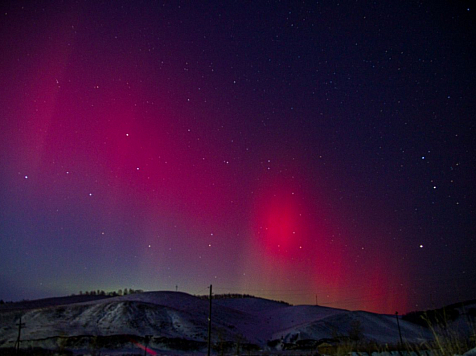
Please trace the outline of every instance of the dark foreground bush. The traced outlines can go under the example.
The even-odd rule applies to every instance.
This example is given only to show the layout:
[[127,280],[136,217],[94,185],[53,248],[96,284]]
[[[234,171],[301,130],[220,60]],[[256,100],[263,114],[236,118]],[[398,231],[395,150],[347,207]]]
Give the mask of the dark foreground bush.
[[164,347],[169,349],[187,351],[197,351],[201,350],[207,346],[207,343],[205,342],[190,340],[179,338],[154,337],[151,344],[157,345],[162,348]]
[[0,348],[0,354],[3,356],[15,356],[19,355],[24,356],[28,355],[29,356],[50,356],[54,355],[63,356],[72,356],[74,352],[70,351],[65,351],[49,350],[37,347],[28,347],[30,348],[20,349],[18,353],[15,348]]

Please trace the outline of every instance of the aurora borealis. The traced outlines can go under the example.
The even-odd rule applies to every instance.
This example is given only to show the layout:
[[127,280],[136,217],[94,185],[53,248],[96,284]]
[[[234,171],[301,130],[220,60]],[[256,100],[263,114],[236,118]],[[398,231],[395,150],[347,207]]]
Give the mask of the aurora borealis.
[[1,127],[0,300],[18,300],[71,294],[84,290],[131,288],[149,290],[177,290],[204,295],[210,283],[217,293],[245,293],[294,303],[313,304],[390,313],[436,307],[476,297],[474,255],[476,248],[474,224],[475,131],[475,41],[474,10],[463,2],[298,2],[64,1],[2,1],[0,28],[0,113]]

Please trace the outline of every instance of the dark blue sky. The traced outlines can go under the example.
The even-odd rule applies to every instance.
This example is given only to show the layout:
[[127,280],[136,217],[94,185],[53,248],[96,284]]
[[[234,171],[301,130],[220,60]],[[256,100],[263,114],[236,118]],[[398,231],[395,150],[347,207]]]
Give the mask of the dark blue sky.
[[218,293],[247,293],[295,303],[320,304],[338,307],[393,313],[435,307],[475,297],[474,238],[475,116],[475,14],[468,1],[406,2],[379,1],[223,2],[113,1],[109,2],[7,1],[0,6],[0,116],[3,139],[0,144],[0,299],[13,300],[70,294],[80,290],[132,288],[148,290],[178,289],[191,293],[203,293],[211,282]]

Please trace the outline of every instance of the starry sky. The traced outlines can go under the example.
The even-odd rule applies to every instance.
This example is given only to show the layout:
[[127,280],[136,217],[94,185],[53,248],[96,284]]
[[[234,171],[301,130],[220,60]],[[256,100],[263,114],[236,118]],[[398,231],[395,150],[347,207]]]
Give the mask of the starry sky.
[[475,67],[476,27],[470,1],[112,1],[2,1],[0,27],[0,298],[7,301],[65,295],[99,289],[178,290],[194,294],[206,294],[211,283],[215,293],[245,293],[289,302],[391,313],[433,308],[476,297],[475,238]]

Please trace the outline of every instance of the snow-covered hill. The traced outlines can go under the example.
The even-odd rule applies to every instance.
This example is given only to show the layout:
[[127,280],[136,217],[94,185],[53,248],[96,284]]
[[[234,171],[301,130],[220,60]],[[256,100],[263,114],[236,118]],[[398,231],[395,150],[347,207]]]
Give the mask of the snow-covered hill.
[[[19,321],[25,324],[21,331],[21,346],[73,349],[106,349],[136,350],[143,344],[150,341],[149,346],[152,350],[168,350],[172,349],[194,351],[204,350],[206,346],[208,321],[209,301],[180,292],[148,292],[117,297],[94,299],[84,296],[43,300],[22,304],[3,305],[0,309],[0,347],[13,347],[17,338]],[[259,298],[244,298],[240,299],[213,299],[212,334],[214,343],[224,347],[239,344],[258,349],[306,340],[334,340],[358,333],[359,337],[381,343],[397,344],[399,340],[397,321],[394,315],[382,315],[359,311],[355,312],[318,306],[294,306]],[[405,341],[418,342],[432,337],[430,330],[400,319],[401,334]],[[151,339],[144,339],[149,334]]]

